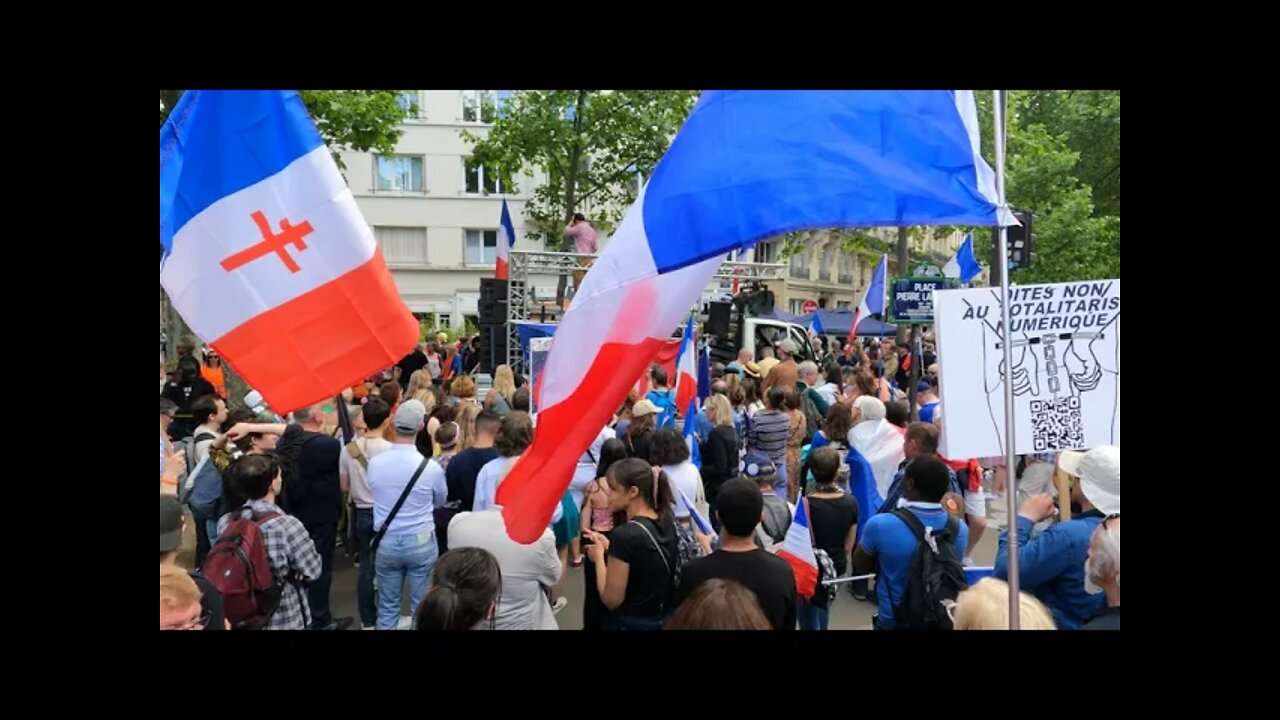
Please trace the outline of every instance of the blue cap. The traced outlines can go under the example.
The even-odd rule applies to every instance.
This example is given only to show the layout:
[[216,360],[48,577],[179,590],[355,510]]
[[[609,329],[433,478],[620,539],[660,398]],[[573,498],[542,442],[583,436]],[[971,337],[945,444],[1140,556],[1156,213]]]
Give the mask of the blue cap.
[[744,454],[740,463],[740,472],[745,476],[753,479],[763,476],[772,475],[776,473],[776,469],[771,458],[763,453],[758,451],[750,451]]

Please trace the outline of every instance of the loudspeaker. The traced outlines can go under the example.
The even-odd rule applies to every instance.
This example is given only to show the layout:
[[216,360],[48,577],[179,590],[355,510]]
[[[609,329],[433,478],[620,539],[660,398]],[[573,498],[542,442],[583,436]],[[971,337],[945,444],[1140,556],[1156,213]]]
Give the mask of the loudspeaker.
[[478,301],[479,323],[482,325],[505,324],[507,321],[508,305],[506,300],[487,300],[482,298]]
[[508,298],[508,279],[482,278],[480,282],[480,300],[501,301],[506,301]]
[[480,352],[479,371],[492,375],[497,366],[507,363],[508,343],[507,328],[505,324],[482,324],[479,329],[480,339]]
[[732,304],[725,302],[709,302],[708,307],[708,318],[704,327],[704,332],[709,335],[714,335],[723,338],[729,336],[729,332]]
[[769,314],[773,311],[775,304],[775,294],[762,284],[753,282],[751,289],[744,289],[732,300],[747,316],[756,316]]

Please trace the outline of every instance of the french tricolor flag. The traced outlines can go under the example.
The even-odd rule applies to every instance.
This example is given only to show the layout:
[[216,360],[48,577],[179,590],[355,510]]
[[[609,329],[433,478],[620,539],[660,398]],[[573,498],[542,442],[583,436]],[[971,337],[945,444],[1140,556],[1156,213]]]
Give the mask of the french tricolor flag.
[[966,285],[981,273],[981,267],[977,260],[972,247],[972,233],[968,233],[955,255],[943,268],[943,276],[961,279],[962,284]]
[[685,407],[685,418],[683,426],[683,437],[690,450],[690,462],[700,470],[702,466],[699,443],[695,433],[696,425],[695,419],[698,411],[698,398],[693,396]]
[[944,91],[750,91],[705,91],[583,282],[556,333],[557,341],[547,359],[539,426],[532,446],[517,460],[498,492],[510,537],[527,544],[540,538],[573,475],[577,460],[673,331],[692,309],[727,254],[784,232],[810,228],[903,225],[1012,225],[1012,214],[998,206],[993,173],[981,158],[973,93]]
[[515,233],[510,212],[506,199],[503,199],[501,208],[499,234],[497,245],[497,250],[495,274],[495,279],[507,279],[509,275],[509,268],[510,248],[514,246],[515,238]]
[[330,397],[406,355],[418,340],[419,325],[403,303],[372,232],[296,91],[194,91],[186,91],[160,131],[160,280],[182,318],[276,409],[287,412]]
[[[857,326],[862,319],[879,313],[883,319],[886,305],[886,298],[887,254],[884,254],[877,266],[871,281],[854,313],[853,319],[847,339],[847,344],[851,349],[856,341]],[[852,355],[850,350],[847,355]]]
[[[696,407],[690,404],[698,398],[698,357],[694,340],[693,319],[691,315],[686,324],[677,360],[676,375],[675,379],[676,407],[685,412],[687,408]],[[686,415],[686,423],[691,423],[693,417]]]
[[797,594],[806,600],[812,597],[816,589],[819,576],[819,571],[806,512],[806,502],[802,499],[796,506],[795,515],[777,555],[790,565],[795,575]]

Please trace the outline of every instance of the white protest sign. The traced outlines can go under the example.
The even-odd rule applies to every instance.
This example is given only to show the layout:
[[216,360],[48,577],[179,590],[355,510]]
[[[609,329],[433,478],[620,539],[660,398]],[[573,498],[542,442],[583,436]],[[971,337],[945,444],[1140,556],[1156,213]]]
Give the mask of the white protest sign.
[[[1011,328],[1016,455],[1120,444],[1120,281],[1116,279],[1012,287],[1010,291]],[[934,296],[940,364],[942,423],[941,454],[956,458],[1004,456],[1006,438],[1003,378],[1003,331],[999,288],[940,290]]]

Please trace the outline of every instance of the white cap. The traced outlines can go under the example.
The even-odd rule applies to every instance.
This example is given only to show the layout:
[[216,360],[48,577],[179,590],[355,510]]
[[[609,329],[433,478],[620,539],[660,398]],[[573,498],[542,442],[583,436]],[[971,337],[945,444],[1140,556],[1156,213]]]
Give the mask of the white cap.
[[1087,452],[1065,451],[1060,454],[1059,465],[1064,472],[1080,478],[1081,490],[1086,499],[1100,511],[1108,515],[1120,513],[1120,450],[1118,446],[1104,445],[1092,449]]

